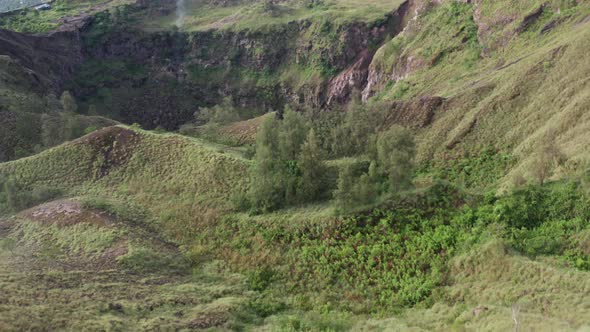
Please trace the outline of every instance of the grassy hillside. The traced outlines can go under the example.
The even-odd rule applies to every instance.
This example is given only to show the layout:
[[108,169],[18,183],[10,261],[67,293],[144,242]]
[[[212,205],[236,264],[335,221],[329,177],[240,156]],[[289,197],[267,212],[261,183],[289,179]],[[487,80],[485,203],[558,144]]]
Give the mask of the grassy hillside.
[[[590,107],[589,73],[590,5],[580,1],[415,1],[393,14],[401,1],[223,1],[186,1],[181,27],[175,28],[177,14],[173,2],[160,1],[98,15],[81,37],[85,60],[67,84],[80,95],[82,112],[98,107],[100,113],[153,128],[161,126],[181,133],[142,130],[138,125],[101,127],[115,122],[61,111],[72,104],[38,91],[28,72],[5,58],[0,71],[3,124],[13,131],[0,131],[12,161],[0,163],[0,294],[0,330],[54,329],[77,330],[144,330],[383,331],[503,331],[507,330],[574,331],[590,329],[590,181],[587,162],[586,108]],[[74,118],[87,135],[61,144],[57,140],[32,157],[15,153],[47,138],[47,124],[66,129]],[[340,91],[344,105],[328,104],[333,91]]]
[[[527,18],[541,6],[539,2],[523,1],[513,6],[496,2],[476,2],[475,6],[446,4],[423,15],[416,27],[410,26],[407,31],[382,47],[377,53],[371,67],[388,75],[388,82],[373,100],[409,100],[423,96],[441,96],[448,99],[443,109],[436,113],[430,125],[420,131],[420,153],[424,159],[453,157],[476,153],[489,146],[512,153],[518,161],[518,165],[512,172],[511,176],[533,177],[529,172],[538,155],[537,150],[547,136],[554,139],[569,161],[559,173],[577,168],[587,157],[582,131],[586,122],[583,114],[588,105],[587,72],[590,68],[582,55],[587,52],[589,6],[583,3],[575,6],[554,2],[547,4],[539,17],[529,22]],[[488,22],[502,19],[511,21],[510,25],[493,25]]]
[[131,220],[126,217],[94,208],[87,198],[72,200],[59,200],[27,210],[10,219],[0,219],[0,286],[3,296],[1,308],[0,328],[7,331],[36,329],[81,330],[95,331],[107,329],[125,330],[134,329],[157,329],[206,328],[237,320],[231,314],[252,296],[244,287],[240,276],[229,273],[222,274],[214,261],[191,274],[187,260],[180,253],[175,245],[162,240],[139,220]]
[[[28,275],[15,268],[27,259],[34,269],[49,263],[54,282],[88,282],[84,272],[88,265],[103,267],[109,271],[95,273],[86,289],[91,291],[106,282],[125,289],[107,306],[108,293],[97,291],[99,302],[87,302],[78,289],[57,295],[73,298],[86,317],[85,322],[60,323],[56,318],[53,326],[97,328],[112,319],[123,328],[135,322],[185,327],[206,316],[203,327],[309,330],[411,327],[424,330],[456,328],[497,330],[511,327],[513,306],[521,328],[559,329],[572,330],[588,324],[587,279],[590,255],[587,251],[588,201],[583,178],[545,187],[530,186],[501,198],[468,194],[446,184],[437,184],[385,203],[380,209],[351,216],[335,217],[331,202],[301,206],[256,216],[235,211],[232,197],[246,189],[249,160],[242,158],[242,151],[172,134],[156,134],[126,127],[110,127],[31,157],[0,165],[0,174],[12,176],[24,193],[46,186],[57,190],[60,197],[78,197],[38,206],[2,221],[3,264],[10,267],[4,274],[4,289],[16,300],[24,296],[20,290],[31,282]],[[139,269],[142,283],[162,277],[167,281],[148,297],[150,303],[175,303],[148,313],[144,303],[134,304],[143,287],[125,287],[135,276],[122,278],[112,270]],[[33,306],[18,309],[9,303],[3,308],[13,317],[30,316]],[[40,320],[24,321],[8,318],[3,325],[29,327]],[[55,303],[47,308],[59,318],[69,305]],[[185,261],[195,272],[173,272]],[[203,294],[206,304],[194,303],[196,294]],[[396,318],[367,320],[368,314]],[[223,263],[212,271],[211,261],[218,259]],[[243,277],[233,277],[230,271],[239,272]],[[161,242],[167,249],[153,249]]]

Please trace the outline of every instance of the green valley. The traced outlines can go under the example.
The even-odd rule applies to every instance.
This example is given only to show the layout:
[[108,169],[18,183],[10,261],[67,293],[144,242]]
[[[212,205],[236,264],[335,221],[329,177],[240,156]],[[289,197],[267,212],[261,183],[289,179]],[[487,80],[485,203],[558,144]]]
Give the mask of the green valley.
[[584,331],[590,328],[590,188],[588,139],[590,6],[586,1],[567,0],[469,1],[247,0],[55,1],[49,11],[21,10],[0,15],[0,331]]

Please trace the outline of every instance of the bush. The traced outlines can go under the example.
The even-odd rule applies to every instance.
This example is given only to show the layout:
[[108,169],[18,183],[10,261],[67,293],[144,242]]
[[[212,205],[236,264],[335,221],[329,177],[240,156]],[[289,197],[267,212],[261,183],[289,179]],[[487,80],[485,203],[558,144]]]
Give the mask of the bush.
[[263,291],[271,284],[273,280],[275,275],[273,270],[267,267],[262,268],[249,273],[247,277],[247,283],[249,288],[256,291]]
[[202,123],[208,123],[221,125],[230,123],[235,122],[240,120],[240,116],[238,111],[235,107],[230,97],[227,97],[223,99],[222,103],[213,107],[209,108],[204,107],[200,108],[198,113],[195,114],[195,118]]

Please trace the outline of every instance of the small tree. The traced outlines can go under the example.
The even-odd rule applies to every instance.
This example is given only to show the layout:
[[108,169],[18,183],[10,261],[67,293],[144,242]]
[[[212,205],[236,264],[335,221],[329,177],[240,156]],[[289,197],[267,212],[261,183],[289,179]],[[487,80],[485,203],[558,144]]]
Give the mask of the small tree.
[[339,209],[345,211],[355,204],[353,190],[355,185],[354,184],[355,180],[353,167],[350,165],[346,165],[340,170],[337,187],[333,194]]
[[309,128],[303,115],[294,111],[287,105],[284,112],[284,116],[281,122],[278,136],[279,140],[279,148],[282,160],[296,160],[300,152],[308,134]]
[[78,106],[75,99],[71,94],[69,91],[64,91],[60,97],[60,101],[62,105],[63,110],[68,113],[74,113],[78,110]]
[[377,140],[377,149],[378,163],[381,170],[388,178],[389,188],[390,192],[398,191],[407,188],[411,185],[411,181],[413,173],[415,150],[415,144],[412,136],[409,131],[402,127],[398,126],[394,126],[387,131],[380,134]]
[[238,111],[234,105],[232,100],[228,97],[223,99],[222,103],[214,106],[210,108],[206,107],[201,107],[197,113],[195,113],[195,119],[202,123],[221,124],[221,125],[230,123],[235,122],[240,120],[240,116]]
[[301,181],[298,195],[301,201],[310,202],[319,199],[324,187],[324,180],[326,173],[326,167],[325,167],[319,141],[315,134],[315,130],[310,130],[305,143],[303,145],[299,159],[299,165],[301,172]]
[[379,118],[379,114],[371,111],[357,98],[353,98],[353,100],[349,105],[346,114],[342,123],[333,130],[332,139],[332,153],[336,156],[351,156],[368,152],[368,142],[371,136],[375,134],[375,130],[378,126]]
[[252,169],[252,182],[249,195],[253,207],[260,211],[269,211],[280,207],[284,202],[284,191],[282,190],[283,180],[276,174],[280,174],[280,164],[278,148],[278,136],[276,130],[277,120],[269,117],[262,124],[258,134],[256,144],[255,163]]

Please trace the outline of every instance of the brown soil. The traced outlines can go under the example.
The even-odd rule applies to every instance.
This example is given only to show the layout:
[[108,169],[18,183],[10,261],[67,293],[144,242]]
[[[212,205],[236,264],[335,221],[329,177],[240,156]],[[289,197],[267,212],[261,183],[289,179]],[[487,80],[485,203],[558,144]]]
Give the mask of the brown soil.
[[403,126],[415,128],[423,128],[431,124],[437,112],[442,111],[445,102],[445,98],[434,96],[435,97],[427,96],[403,102],[394,102],[390,107],[383,126],[388,127],[394,124],[398,124]]
[[112,225],[115,221],[115,218],[103,211],[84,209],[80,202],[72,200],[59,200],[56,201],[40,205],[20,213],[25,218],[43,223],[52,224],[56,224],[60,226],[69,226],[81,223],[90,223],[104,227]]

